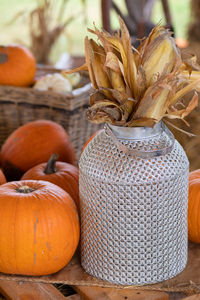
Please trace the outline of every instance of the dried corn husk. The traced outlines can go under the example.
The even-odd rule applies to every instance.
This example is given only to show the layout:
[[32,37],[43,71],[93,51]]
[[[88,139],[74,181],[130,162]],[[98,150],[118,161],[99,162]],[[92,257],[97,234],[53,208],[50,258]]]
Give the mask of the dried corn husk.
[[[182,102],[182,97],[193,90],[200,91],[200,69],[194,56],[183,60],[179,51],[170,32],[160,25],[155,27],[146,39],[144,39],[138,49],[134,49],[131,45],[131,40],[127,29],[122,19],[119,18],[121,33],[111,35],[104,31],[100,31],[96,28],[89,31],[97,36],[99,43],[94,42],[92,39],[85,38],[85,48],[86,64],[79,68],[87,69],[94,89],[95,90],[90,100],[90,107],[87,114],[88,118],[91,122],[98,123],[108,122],[115,125],[122,126],[152,126],[163,118],[167,118],[172,119],[177,118],[183,120],[198,104],[198,96],[196,92],[186,108]],[[78,70],[70,70],[63,73],[70,73]]]

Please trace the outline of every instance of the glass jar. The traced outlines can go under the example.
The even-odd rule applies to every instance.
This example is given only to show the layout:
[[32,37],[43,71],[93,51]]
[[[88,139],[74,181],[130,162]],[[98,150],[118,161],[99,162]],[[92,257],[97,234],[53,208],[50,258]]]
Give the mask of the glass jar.
[[187,157],[183,149],[165,125],[161,121],[152,128],[144,127],[135,127],[131,128],[105,125],[104,130],[94,137],[83,151],[79,162],[80,178],[81,233],[81,263],[86,272],[101,279],[119,284],[130,285],[137,285],[155,283],[171,278],[176,275],[184,269],[187,261],[187,214],[189,165]]

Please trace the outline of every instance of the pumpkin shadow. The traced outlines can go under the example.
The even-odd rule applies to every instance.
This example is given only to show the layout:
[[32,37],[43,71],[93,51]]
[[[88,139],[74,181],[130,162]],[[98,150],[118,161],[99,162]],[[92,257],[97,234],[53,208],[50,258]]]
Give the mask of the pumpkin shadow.
[[24,171],[23,171],[18,167],[6,160],[4,163],[4,165],[2,166],[4,174],[8,182],[9,181],[13,181],[20,180],[24,173]]

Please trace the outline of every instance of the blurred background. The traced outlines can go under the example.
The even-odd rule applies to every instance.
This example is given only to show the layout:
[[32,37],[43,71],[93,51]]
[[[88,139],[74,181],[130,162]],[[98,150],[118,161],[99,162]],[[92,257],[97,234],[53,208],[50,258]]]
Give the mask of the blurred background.
[[[160,23],[173,31],[175,40],[181,51],[183,56],[194,54],[197,56],[197,60],[200,61],[200,0],[28,0],[0,0],[0,9],[1,13],[0,24],[1,31],[0,40],[0,44],[7,45],[11,43],[15,43],[23,45],[29,48],[33,53],[37,61],[39,70],[39,64],[43,66],[49,65],[57,69],[69,69],[81,65],[84,60],[84,39],[86,35],[92,36],[87,32],[87,28],[93,28],[95,24],[99,28],[103,28],[111,33],[119,29],[118,14],[123,18],[129,30],[133,46],[137,47],[139,44],[139,40],[148,35],[155,24]],[[200,162],[197,158],[199,153],[200,141],[199,127],[200,123],[199,112],[199,108],[193,111],[187,118],[188,123],[191,124],[189,131],[194,133],[197,137],[191,138],[180,132],[172,129],[175,136],[185,149],[191,163],[192,169],[200,168]],[[184,130],[188,131],[187,126],[183,122],[177,121],[173,121],[176,125]]]
[[[87,27],[93,27],[93,21],[99,27],[110,25],[111,30],[118,30],[118,22],[117,15],[122,13],[129,26],[129,30],[133,30],[135,35],[140,30],[140,36],[147,34],[144,27],[147,26],[147,29],[151,29],[151,21],[154,25],[159,22],[172,26],[177,40],[181,47],[186,47],[188,39],[188,29],[194,18],[193,13],[191,8],[194,1],[188,0],[170,0],[166,1],[154,0],[139,0],[114,0],[113,1],[89,0],[0,0],[0,7],[1,14],[0,23],[1,32],[0,39],[0,44],[18,43],[29,47],[34,53],[39,63],[47,63],[55,64],[59,59],[62,53],[66,52],[74,56],[80,56],[84,55],[84,38],[87,33]],[[138,15],[131,12],[130,7],[140,15],[138,21]],[[135,24],[131,24],[133,17]],[[167,14],[166,11],[166,4],[167,6]]]

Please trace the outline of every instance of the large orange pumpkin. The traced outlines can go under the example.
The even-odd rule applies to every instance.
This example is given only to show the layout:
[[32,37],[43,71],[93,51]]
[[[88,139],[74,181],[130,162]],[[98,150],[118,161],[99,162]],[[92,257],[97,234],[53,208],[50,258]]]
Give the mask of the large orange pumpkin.
[[34,57],[32,53],[26,48],[19,45],[10,45],[6,46],[0,46],[0,84],[3,85],[24,86],[28,86],[33,83],[33,81],[36,71],[36,62]]
[[58,155],[54,154],[50,157],[48,163],[43,163],[36,166],[27,171],[22,177],[21,179],[24,180],[32,179],[35,180],[43,180],[51,182],[57,185],[62,188],[67,192],[68,192],[75,202],[78,208],[79,206],[79,173],[78,168],[70,164],[63,162],[59,162],[61,161],[56,162]]
[[4,184],[5,182],[6,184],[6,179],[4,174],[2,170],[0,168],[0,185]]
[[79,234],[80,230],[77,210],[73,200],[64,190],[53,184],[46,181],[41,181],[28,180],[20,181],[10,182],[0,186],[0,258],[0,272],[12,274],[35,275],[47,275],[58,271],[66,265],[72,257],[78,245],[79,239]]
[[188,236],[189,240],[196,243],[200,243],[200,177],[198,178],[189,180],[189,190],[188,209]]
[[68,162],[69,163],[74,164],[75,160],[75,152],[68,135],[62,126],[54,122],[46,120],[38,120],[26,124],[20,127],[11,134],[7,139],[3,145],[1,151],[1,163],[5,176],[10,180],[16,180],[20,179],[23,174],[30,168],[43,162],[47,162],[49,158],[52,153],[56,153],[59,155],[60,161]]

